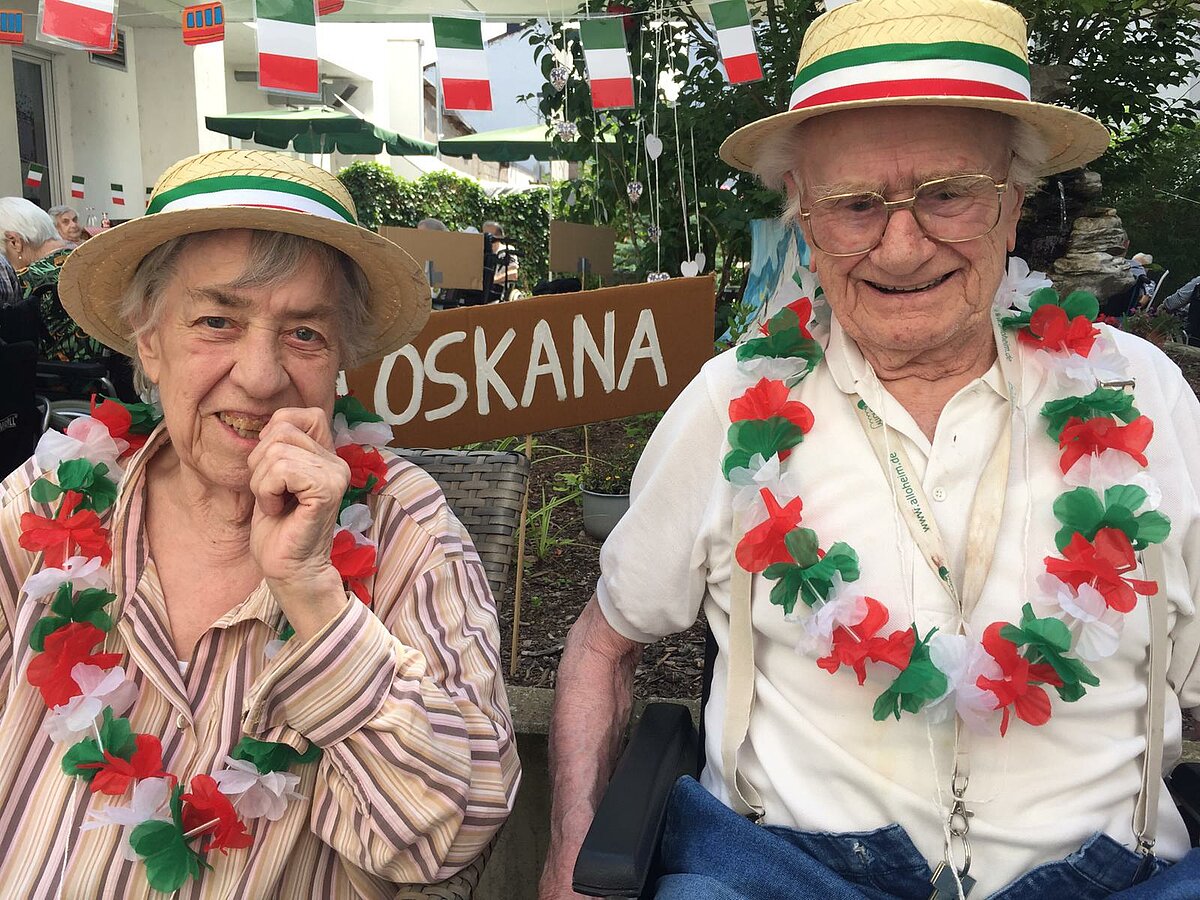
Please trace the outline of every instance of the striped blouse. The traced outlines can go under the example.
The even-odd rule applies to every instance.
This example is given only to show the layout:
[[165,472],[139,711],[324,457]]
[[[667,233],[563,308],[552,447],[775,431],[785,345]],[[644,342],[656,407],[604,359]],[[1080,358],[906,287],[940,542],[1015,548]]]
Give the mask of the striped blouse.
[[[162,430],[132,459],[111,520],[115,626],[98,652],[119,652],[140,694],[128,716],[134,729],[161,737],[164,768],[186,782],[198,773],[215,773],[243,734],[305,749],[311,741],[325,750],[319,762],[294,767],[303,800],[292,800],[281,820],[250,819],[251,848],[206,855],[212,869],[177,891],[177,898],[245,900],[264,898],[388,898],[398,884],[438,881],[470,863],[511,812],[520,772],[499,657],[496,611],[483,568],[465,530],[450,511],[436,484],[420,469],[390,456],[387,483],[372,500],[372,532],[380,548],[371,609],[355,600],[307,644],[294,637],[270,662],[263,651],[279,630],[283,613],[264,583],[204,632],[183,675],[172,647],[164,600],[145,530],[146,462],[167,439]],[[30,497],[29,487],[38,475],[32,460],[0,484],[0,677],[0,893],[7,898],[151,898],[142,863],[123,859],[119,825],[80,830],[90,810],[129,800],[89,792],[86,784],[66,776],[59,766],[67,745],[55,745],[40,727],[48,709],[23,675],[31,657],[28,638],[46,603],[23,595],[19,587],[41,559],[18,546],[21,513],[53,514]]]

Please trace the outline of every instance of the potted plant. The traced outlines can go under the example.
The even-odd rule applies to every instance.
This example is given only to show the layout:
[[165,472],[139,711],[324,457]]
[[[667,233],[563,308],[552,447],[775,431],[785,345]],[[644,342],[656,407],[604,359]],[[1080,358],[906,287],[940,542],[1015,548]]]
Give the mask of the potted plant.
[[642,448],[641,442],[630,444],[619,452],[604,458],[589,456],[580,472],[580,487],[584,529],[587,534],[601,541],[605,539],[619,520],[629,508],[631,478]]

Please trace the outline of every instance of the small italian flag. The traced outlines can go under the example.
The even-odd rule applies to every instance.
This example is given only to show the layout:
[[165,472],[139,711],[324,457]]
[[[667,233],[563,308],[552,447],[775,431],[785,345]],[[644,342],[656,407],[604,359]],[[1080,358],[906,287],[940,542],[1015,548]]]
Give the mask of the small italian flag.
[[716,29],[721,54],[729,83],[736,84],[761,80],[763,75],[757,51],[749,13],[745,0],[720,0],[709,5]]
[[634,106],[633,83],[621,17],[583,19],[580,23],[580,31],[592,96],[593,109],[625,108]]
[[28,187],[36,189],[40,188],[46,171],[45,167],[37,163],[31,162],[25,177],[25,183]]
[[316,0],[255,0],[259,62],[259,88],[266,90],[316,96],[320,94],[316,27],[317,13]]
[[125,206],[125,198],[122,184],[113,183],[110,185],[111,191],[112,203],[116,206]]
[[148,209],[153,191],[153,187],[146,187],[145,196],[145,207]]
[[74,199],[85,199],[85,180],[83,176],[73,175],[71,181],[70,196]]
[[464,19],[434,16],[432,22],[438,57],[437,62],[443,97],[443,107],[448,110],[493,110],[487,61],[481,34],[481,21],[477,19]]
[[111,49],[115,30],[116,0],[43,0],[41,15],[39,19],[39,36],[85,49],[107,52]]

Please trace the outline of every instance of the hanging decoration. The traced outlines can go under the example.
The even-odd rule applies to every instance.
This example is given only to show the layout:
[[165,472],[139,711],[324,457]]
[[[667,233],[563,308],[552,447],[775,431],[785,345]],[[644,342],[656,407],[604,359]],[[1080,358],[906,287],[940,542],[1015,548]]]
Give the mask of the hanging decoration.
[[185,7],[182,12],[183,34],[183,41],[185,45],[193,46],[207,43],[223,41],[225,31],[223,5],[220,1]]
[[550,72],[549,77],[550,82],[554,89],[561,92],[565,87],[567,83],[570,71],[566,66],[560,64],[553,66]]
[[41,0],[39,10],[37,40],[74,48],[104,53],[112,50],[116,26],[117,8],[116,0],[87,0],[83,3],[70,0]]
[[70,193],[71,199],[85,199],[85,180],[83,176],[79,175],[73,175],[71,180]]
[[125,207],[125,197],[123,187],[120,183],[113,183],[110,185],[111,191],[111,200],[114,206]]
[[628,197],[631,203],[636,204],[642,196],[644,188],[642,182],[636,180],[628,182],[626,188]]
[[40,189],[46,171],[45,167],[35,162],[30,162],[25,178],[25,185],[35,190]]
[[584,19],[580,23],[580,34],[583,47],[592,99],[593,109],[631,108],[634,104],[633,82],[624,33],[619,18]]
[[569,121],[555,122],[555,130],[557,137],[565,141],[574,141],[577,139],[579,132],[578,126],[573,122]]
[[10,9],[0,9],[0,44],[7,45],[20,45],[24,43],[23,19],[24,13],[20,10]]
[[720,0],[709,5],[717,33],[719,46],[728,81],[732,84],[740,84],[762,80],[763,76],[748,8],[745,0]]
[[331,15],[342,10],[345,4],[344,0],[318,0],[318,16],[323,17]]
[[481,20],[434,16],[432,20],[435,44],[438,54],[437,66],[442,89],[443,107],[447,110],[470,110],[489,111],[493,108],[488,66],[482,38]]
[[647,155],[651,161],[655,161],[660,157],[663,149],[663,144],[657,133],[649,133],[645,139],[645,147]]
[[316,19],[316,6],[314,0],[256,0],[255,7],[260,90],[314,96],[320,96]]

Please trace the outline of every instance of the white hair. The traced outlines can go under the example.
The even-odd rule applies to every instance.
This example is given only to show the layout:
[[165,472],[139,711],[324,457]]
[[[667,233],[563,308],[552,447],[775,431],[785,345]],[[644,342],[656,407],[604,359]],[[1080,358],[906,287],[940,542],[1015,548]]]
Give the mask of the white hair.
[[38,247],[47,242],[60,239],[53,220],[49,214],[31,202],[21,197],[1,197],[0,202],[0,232],[12,232],[20,236],[23,241],[33,247]]
[[[787,128],[778,129],[763,140],[755,162],[754,173],[768,189],[786,191],[786,176],[796,169],[797,162],[803,155],[802,128],[813,120],[809,119]],[[1006,181],[1010,186],[1022,188],[1027,196],[1040,186],[1042,179],[1036,174],[1043,166],[1049,155],[1046,141],[1034,127],[1023,120],[1005,116],[1011,127],[1009,142],[1013,156]],[[798,192],[793,191],[786,200],[781,219],[786,223],[798,222],[801,202]]]
[[1131,259],[1132,262],[1140,263],[1141,265],[1146,266],[1153,264],[1153,257],[1150,253],[1140,252],[1135,254]]
[[52,219],[57,220],[58,217],[68,212],[72,213],[76,212],[74,208],[68,205],[56,205],[49,208],[48,214]]

